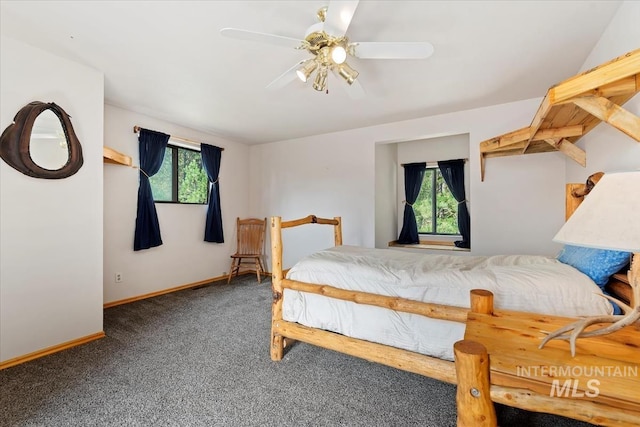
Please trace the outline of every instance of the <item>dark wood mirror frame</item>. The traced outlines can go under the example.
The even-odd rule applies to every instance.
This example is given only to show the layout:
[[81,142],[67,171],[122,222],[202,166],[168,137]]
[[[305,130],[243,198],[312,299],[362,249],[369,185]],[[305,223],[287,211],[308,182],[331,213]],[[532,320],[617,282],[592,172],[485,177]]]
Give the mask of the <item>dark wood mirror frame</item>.
[[[56,179],[66,178],[76,173],[83,164],[83,158],[81,145],[74,131],[68,114],[60,107],[54,103],[46,103],[35,101],[23,107],[16,115],[13,123],[6,128],[0,137],[0,156],[4,161],[15,169],[26,175],[37,178]],[[68,160],[65,165],[58,169],[54,170],[43,168],[35,163],[30,154],[30,139],[35,120],[44,110],[51,110],[59,119],[65,134],[68,150]]]

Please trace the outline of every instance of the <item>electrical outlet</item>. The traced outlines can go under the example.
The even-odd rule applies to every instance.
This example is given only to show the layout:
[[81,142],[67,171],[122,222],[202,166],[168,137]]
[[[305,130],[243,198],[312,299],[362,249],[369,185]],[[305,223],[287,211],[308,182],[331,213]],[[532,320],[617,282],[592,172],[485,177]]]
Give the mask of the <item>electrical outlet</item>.
[[115,283],[121,283],[123,279],[122,273],[115,273]]

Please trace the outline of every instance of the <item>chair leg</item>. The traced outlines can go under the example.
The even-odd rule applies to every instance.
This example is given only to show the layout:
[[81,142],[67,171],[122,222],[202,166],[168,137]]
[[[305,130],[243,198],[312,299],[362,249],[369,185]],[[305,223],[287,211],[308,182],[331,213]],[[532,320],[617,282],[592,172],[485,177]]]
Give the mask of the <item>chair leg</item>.
[[231,264],[230,266],[230,270],[228,276],[227,284],[229,284],[231,280],[233,272],[235,267],[234,266],[236,262],[237,259],[236,258],[232,258]]
[[235,270],[235,276],[236,278],[240,275],[239,274],[241,267],[243,258],[238,258],[237,261],[238,261]]
[[258,258],[258,263],[260,268],[261,274],[266,276],[266,271],[264,267],[264,265],[262,261],[261,257]]
[[260,274],[261,272],[261,268],[259,260],[259,258],[255,258],[255,261],[256,271],[258,283],[261,283],[261,278]]

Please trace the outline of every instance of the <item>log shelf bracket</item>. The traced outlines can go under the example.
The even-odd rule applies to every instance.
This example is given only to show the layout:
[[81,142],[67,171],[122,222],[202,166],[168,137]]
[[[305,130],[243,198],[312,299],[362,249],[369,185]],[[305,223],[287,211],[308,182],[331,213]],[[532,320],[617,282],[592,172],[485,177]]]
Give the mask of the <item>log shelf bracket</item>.
[[621,107],[640,91],[640,48],[628,53],[568,79],[552,87],[548,91],[529,126],[480,142],[481,180],[485,179],[485,167],[487,158],[560,151],[584,167],[586,163],[586,153],[574,144],[583,136],[601,122],[605,122],[624,133],[636,141],[640,143],[640,118]]
[[122,165],[132,167],[132,158],[109,147],[104,146],[103,149],[103,163],[107,163],[111,164]]

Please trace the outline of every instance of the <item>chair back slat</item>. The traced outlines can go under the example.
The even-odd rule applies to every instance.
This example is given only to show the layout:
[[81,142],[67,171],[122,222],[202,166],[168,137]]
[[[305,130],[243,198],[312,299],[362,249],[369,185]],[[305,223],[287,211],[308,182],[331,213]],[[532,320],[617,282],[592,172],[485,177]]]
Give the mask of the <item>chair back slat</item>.
[[237,254],[255,255],[259,255],[263,253],[263,249],[266,226],[266,219],[251,218],[245,219],[241,219],[237,218]]

